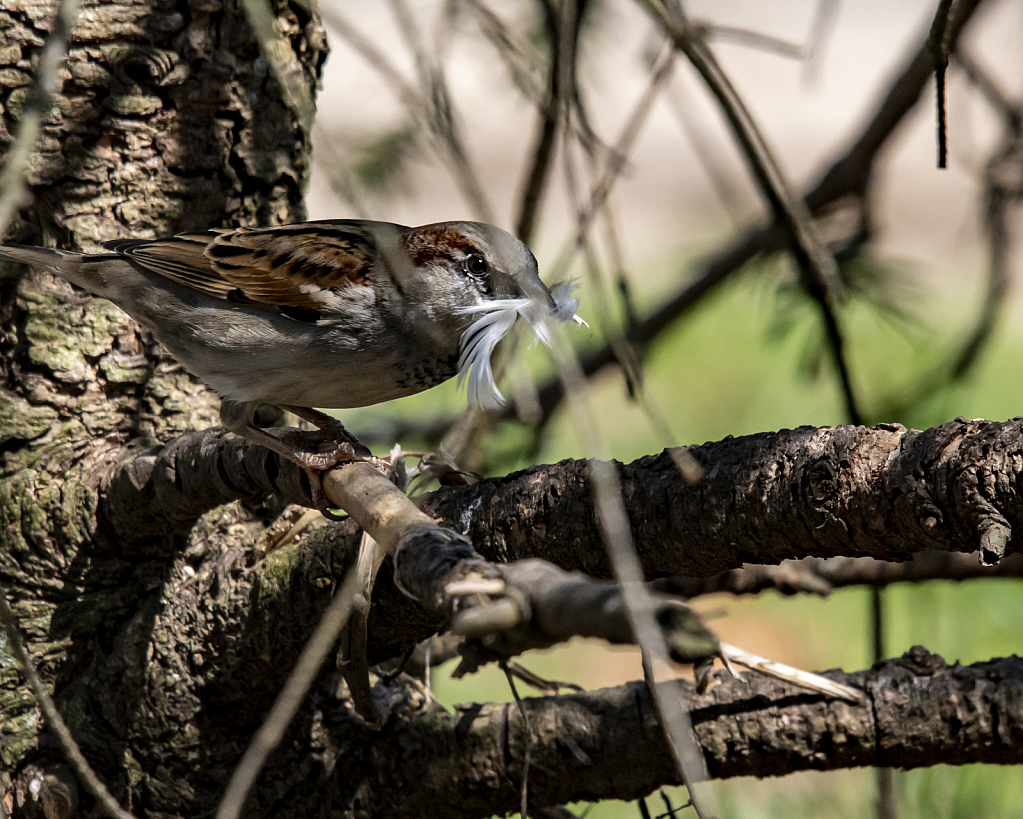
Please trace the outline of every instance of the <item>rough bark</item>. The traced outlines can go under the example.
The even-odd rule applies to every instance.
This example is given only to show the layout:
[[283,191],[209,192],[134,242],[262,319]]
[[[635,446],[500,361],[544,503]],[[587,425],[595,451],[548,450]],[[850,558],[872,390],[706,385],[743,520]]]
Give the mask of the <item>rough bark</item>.
[[[810,428],[764,433],[686,448],[704,473],[696,485],[687,485],[669,451],[619,467],[621,486],[641,560],[650,578],[671,575],[706,577],[750,563],[773,564],[795,557],[867,556],[898,561],[924,549],[971,552],[986,547],[994,554],[1019,548],[1015,535],[1023,518],[1018,488],[1023,457],[1020,419],[1000,423],[961,419],[925,431],[907,430],[901,426]],[[484,557],[510,561],[533,555],[596,576],[608,576],[610,566],[599,544],[599,531],[589,498],[585,461],[564,461],[468,486],[442,490],[429,498],[423,508],[466,534]]]
[[[960,419],[923,431],[887,424],[875,428],[857,427],[804,428],[732,438],[616,465],[639,553],[650,578],[672,576],[709,577],[747,564],[774,564],[798,557],[863,557],[899,561],[923,550],[981,552],[981,559],[992,564],[1019,547],[1016,535],[1023,517],[1018,487],[1023,467],[1023,418],[1002,422]],[[590,495],[586,461],[566,460],[465,486],[441,489],[423,499],[422,509],[468,537],[485,558],[505,562],[540,556],[568,569],[606,578],[610,573]],[[213,430],[187,436],[112,470],[100,513],[116,536],[127,542],[129,532],[172,536],[214,505],[236,499],[256,499],[275,491],[291,502],[309,504],[308,488],[299,469]],[[675,464],[683,450],[701,467],[703,477],[690,485]]]
[[[82,297],[63,282],[32,274],[19,281],[0,278],[0,575],[46,680],[52,681],[82,742],[102,772],[114,771],[121,795],[149,776],[170,795],[176,788],[158,776],[159,764],[140,768],[132,754],[132,738],[187,718],[187,695],[172,706],[158,698],[173,682],[161,663],[205,663],[196,652],[169,659],[157,646],[169,646],[174,629],[160,635],[154,629],[167,572],[185,565],[105,556],[94,541],[98,483],[108,467],[126,454],[213,422],[216,399],[158,350],[150,337],[109,303]],[[214,225],[300,220],[304,215],[303,194],[309,168],[309,142],[283,101],[241,11],[232,0],[156,0],[142,3],[85,1],[73,31],[57,97],[27,171],[34,204],[22,211],[4,241],[94,249],[99,241],[128,235],[151,236]],[[0,150],[9,146],[27,99],[34,61],[53,24],[56,2],[27,0],[0,9]],[[56,756],[8,656],[0,652],[0,792],[7,793],[13,776],[28,762]],[[313,85],[327,52],[322,29],[302,4],[278,4],[278,19]],[[146,706],[138,697],[140,680],[156,676],[165,682]],[[238,525],[254,532],[260,521],[242,514]],[[170,605],[188,623],[194,614],[176,608],[186,597]],[[86,680],[79,675],[89,666],[102,671]]]
[[[211,812],[237,760],[357,550],[353,525],[313,527],[264,559],[254,549],[285,498],[308,502],[308,484],[262,452],[208,433],[177,435],[210,425],[216,402],[116,309],[44,276],[31,276],[0,286],[0,576],[45,680],[89,760],[126,806],[146,816],[196,816]],[[285,105],[236,4],[219,0],[155,0],[151,3],[85,2],[56,105],[28,175],[36,204],[23,212],[9,240],[87,248],[120,235],[156,235],[212,225],[299,220],[309,143]],[[803,554],[901,556],[923,547],[968,550],[1008,545],[1019,518],[1014,489],[1020,461],[1014,426],[961,422],[921,433],[893,429],[800,430],[709,445],[696,452],[706,476],[696,487],[684,486],[667,454],[620,468],[645,566],[651,575],[712,574],[751,560],[770,562]],[[260,782],[248,815],[483,815],[515,807],[524,737],[506,706],[480,706],[447,716],[407,679],[395,689],[390,722],[373,733],[354,716],[339,675],[328,669]],[[696,726],[718,776],[764,773],[843,764],[929,764],[980,759],[1019,763],[1019,670],[1015,659],[952,671],[918,658],[908,667],[889,664],[864,675],[874,706],[855,713],[759,679],[715,688]],[[637,795],[673,778],[645,691],[633,687],[531,703],[537,800]],[[537,554],[598,575],[608,574],[585,486],[585,465],[567,463],[433,496],[425,507],[465,529],[486,557],[505,560]],[[37,769],[51,770],[61,759],[4,648],[0,644],[0,801],[15,799],[19,816],[38,816],[28,785]],[[0,144],[8,144],[23,106],[33,55],[45,39],[54,3],[28,1],[0,11]],[[398,593],[384,572],[375,600],[370,639],[376,659],[394,655],[435,629],[437,620]],[[312,84],[326,51],[317,22],[299,2],[274,9]],[[616,739],[649,755],[648,769],[606,753]],[[774,716],[784,709],[803,729],[796,735]],[[96,807],[84,797],[81,813],[95,816]]]
[[[903,560],[919,551],[973,553],[992,529],[1003,536],[1005,549],[1016,549],[1014,535],[1023,512],[1016,489],[1023,457],[1019,420],[1000,423],[958,420],[923,432],[894,426],[814,428],[760,434],[687,448],[705,474],[696,485],[688,485],[668,452],[618,467],[639,553],[648,577],[715,577],[748,564],[776,564],[795,557],[864,556],[887,561]],[[105,540],[123,555],[173,555],[177,536],[206,508],[235,499],[256,501],[276,492],[289,502],[310,504],[304,473],[292,465],[217,430],[189,434],[113,469],[99,508]],[[606,578],[610,572],[587,487],[585,461],[562,461],[469,486],[440,490],[424,499],[423,510],[469,537],[477,551],[490,561],[507,562],[540,557],[568,570]],[[386,579],[377,587],[381,602],[371,620],[374,660],[386,659],[429,635],[437,623],[413,601],[399,594]],[[308,543],[313,562],[335,566],[339,582],[357,547],[352,535],[328,527],[312,534]],[[268,619],[290,630],[287,595],[264,598]],[[688,595],[706,591],[691,579],[672,590]],[[774,573],[769,584],[785,586],[785,577]],[[752,591],[766,587],[768,579],[752,580]],[[875,583],[875,573],[856,582]],[[894,576],[915,579],[904,571]]]
[[[687,683],[676,684],[690,706],[694,728],[712,777],[773,776],[795,771],[881,765],[908,768],[944,763],[986,762],[1011,765],[1023,763],[1023,661],[1016,657],[963,667],[946,665],[942,659],[917,647],[902,658],[878,663],[873,669],[852,674],[830,672],[828,677],[866,690],[869,702],[855,706],[802,693],[783,683],[748,674],[722,683],[703,696],[695,696]],[[675,778],[673,762],[657,724],[650,693],[640,682],[627,686],[567,696],[526,700],[525,709],[532,745],[529,781],[533,805],[552,805],[571,801],[638,797]],[[449,777],[458,782],[460,803],[445,812],[447,816],[473,817],[517,809],[526,740],[524,719],[514,704],[464,705],[453,715],[431,713],[399,726],[378,739],[395,754],[415,736],[431,746],[433,753],[409,761],[399,780],[373,790],[393,816],[415,816],[416,807],[441,803]],[[334,776],[325,789],[326,798],[345,802],[350,784]]]

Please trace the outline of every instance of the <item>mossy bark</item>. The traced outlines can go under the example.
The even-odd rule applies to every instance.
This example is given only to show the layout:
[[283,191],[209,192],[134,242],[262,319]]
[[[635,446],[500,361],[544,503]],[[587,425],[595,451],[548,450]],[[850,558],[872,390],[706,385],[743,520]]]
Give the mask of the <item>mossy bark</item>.
[[[188,562],[124,557],[97,535],[97,505],[102,477],[114,462],[188,430],[215,424],[218,399],[162,353],[150,336],[111,304],[90,297],[45,274],[5,270],[0,281],[0,577],[45,681],[54,688],[69,723],[93,762],[121,794],[164,792],[161,810],[187,812],[184,802],[173,799],[168,781],[158,784],[152,760],[138,761],[138,740],[168,730],[166,719],[188,719],[182,706],[162,618],[189,614],[165,609],[164,587]],[[303,195],[309,172],[310,140],[286,104],[239,6],[232,0],[85,2],[70,33],[68,58],[26,175],[33,203],[21,210],[4,241],[93,250],[105,239],[154,236],[219,225],[285,223],[304,219]],[[7,153],[31,96],[34,68],[56,19],[56,0],[23,0],[0,8],[0,151]],[[25,795],[20,773],[59,756],[0,636],[0,795]],[[276,17],[313,88],[326,55],[326,40],[317,16],[302,3],[277,2]],[[264,525],[258,517],[237,509],[214,513],[199,540],[165,539],[166,555],[215,536],[221,554],[236,554]],[[141,675],[166,675],[167,686],[141,686],[150,694],[165,690],[174,708],[125,696]]]

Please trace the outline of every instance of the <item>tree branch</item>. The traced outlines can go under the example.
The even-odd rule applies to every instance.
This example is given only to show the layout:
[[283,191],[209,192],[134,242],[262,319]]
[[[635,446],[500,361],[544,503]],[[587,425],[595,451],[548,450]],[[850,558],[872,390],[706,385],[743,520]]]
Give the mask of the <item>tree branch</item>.
[[950,552],[934,550],[919,552],[903,562],[893,562],[864,557],[809,558],[784,561],[777,565],[751,565],[706,578],[684,577],[663,578],[652,584],[658,591],[688,599],[702,595],[724,592],[737,595],[755,594],[770,589],[786,594],[808,593],[825,596],[835,589],[850,586],[865,586],[880,589],[896,583],[910,583],[937,580],[960,581],[984,578],[1023,578],[1023,554],[1016,553],[1009,555],[995,566],[986,566],[981,563],[979,553]]
[[[1023,419],[999,423],[959,420],[922,432],[898,426],[809,428],[760,434],[685,448],[705,474],[696,486],[687,485],[669,452],[619,466],[619,477],[641,559],[648,577],[686,576],[709,577],[750,563],[775,564],[792,558],[841,556],[901,560],[926,549],[967,552],[985,549],[990,563],[1015,544],[1023,509],[1014,490],[1023,458]],[[505,562],[540,556],[564,568],[606,578],[610,574],[589,492],[586,462],[569,460],[466,486],[442,489],[425,498],[422,509],[467,535],[484,558]],[[288,500],[309,503],[304,473],[261,449],[228,437],[220,429],[185,435],[168,446],[117,467],[108,483],[99,514],[127,543],[136,530],[149,539],[161,525],[182,527],[205,506],[278,491]]]
[[[988,561],[1011,542],[1023,516],[1015,488],[1023,455],[1022,420],[999,423],[959,420],[921,432],[890,424],[875,428],[854,427],[804,428],[742,437],[685,449],[705,473],[698,485],[688,486],[668,452],[619,467],[620,480],[639,554],[648,578],[675,575],[706,577],[750,563],[773,564],[796,557],[866,556],[897,561],[924,549],[971,552],[989,547]],[[457,523],[481,554],[511,561],[536,554],[559,565],[604,578],[610,573],[590,499],[584,461],[565,461],[464,487],[444,489],[427,498],[422,507],[429,514]]]
[[[786,684],[752,674],[722,682],[704,696],[695,696],[689,683],[670,683],[690,703],[693,723],[712,777],[775,776],[801,770],[826,770],[882,764],[910,768],[934,764],[1023,763],[1023,660],[1013,657],[965,667],[947,666],[941,658],[917,648],[902,657],[854,674],[829,672],[828,677],[866,690],[871,702],[859,707],[806,694]],[[639,682],[611,689],[523,701],[531,736],[530,802],[538,806],[581,800],[635,799],[676,780],[669,751],[657,724],[650,692]],[[527,739],[523,719],[513,704],[462,705],[454,715],[429,710],[379,736],[371,752],[384,758],[408,747],[430,747],[431,754],[404,755],[400,771],[369,800],[375,816],[412,816],[416,806],[445,804],[445,816],[478,817],[517,809]],[[323,797],[338,808],[352,798],[354,784],[339,776],[326,787]],[[450,782],[459,782],[459,804],[450,805]]]

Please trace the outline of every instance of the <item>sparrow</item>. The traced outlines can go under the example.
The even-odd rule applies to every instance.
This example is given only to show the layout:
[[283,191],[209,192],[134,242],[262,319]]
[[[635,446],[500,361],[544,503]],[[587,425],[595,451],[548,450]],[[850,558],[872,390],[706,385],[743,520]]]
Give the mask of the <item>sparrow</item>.
[[[531,325],[538,339],[549,345],[552,320],[580,320],[567,281],[549,290],[539,278],[536,259],[523,243],[503,230],[482,223],[455,221],[413,227],[363,220],[324,220],[277,226],[214,229],[159,239],[120,239],[104,242],[105,254],[11,245],[0,247],[0,258],[40,268],[110,301],[148,329],[176,360],[221,396],[220,421],[232,433],[267,448],[307,469],[324,470],[343,461],[368,457],[370,452],[334,418],[314,408],[362,408],[420,392],[458,375],[472,403],[491,410],[504,401],[496,385],[490,361],[494,348],[520,317]],[[274,405],[314,424],[333,445],[327,452],[305,444],[292,433],[277,437],[253,424],[254,411],[263,403]]]

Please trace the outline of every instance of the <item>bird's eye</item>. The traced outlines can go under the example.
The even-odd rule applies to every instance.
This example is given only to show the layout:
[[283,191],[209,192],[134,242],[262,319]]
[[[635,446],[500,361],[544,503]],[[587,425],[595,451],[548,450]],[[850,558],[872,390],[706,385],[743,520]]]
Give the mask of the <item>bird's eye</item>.
[[486,260],[482,255],[474,253],[468,256],[465,261],[465,268],[468,273],[473,276],[478,277],[484,276],[488,271],[488,264]]

